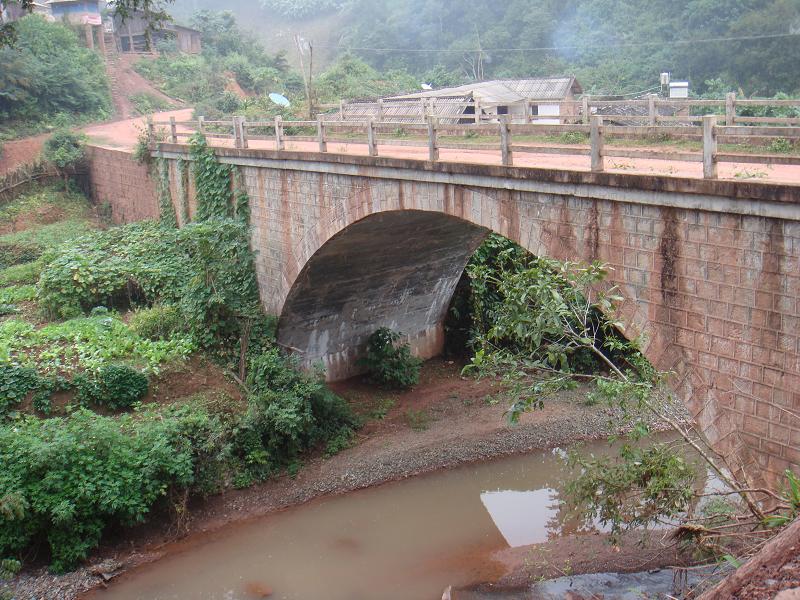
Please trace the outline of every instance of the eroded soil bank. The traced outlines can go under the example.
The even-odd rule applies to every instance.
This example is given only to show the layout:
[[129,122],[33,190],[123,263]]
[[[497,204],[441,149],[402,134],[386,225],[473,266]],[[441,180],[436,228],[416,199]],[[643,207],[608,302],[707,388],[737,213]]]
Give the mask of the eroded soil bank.
[[[601,439],[617,431],[613,417],[605,408],[585,405],[585,388],[565,393],[541,410],[524,416],[519,425],[509,426],[504,418],[505,402],[497,397],[498,387],[492,382],[461,378],[459,365],[445,361],[430,361],[425,367],[420,385],[411,391],[400,394],[386,393],[356,381],[336,385],[336,391],[345,397],[371,421],[360,431],[356,445],[331,458],[319,457],[309,460],[294,479],[285,476],[245,490],[234,491],[194,503],[187,520],[179,530],[165,517],[156,517],[147,525],[121,532],[99,549],[87,567],[66,576],[51,576],[44,570],[24,573],[15,583],[15,599],[71,599],[129,569],[169,553],[190,548],[206,535],[232,523],[239,523],[328,494],[339,494],[457,465],[530,450],[568,446],[582,440]],[[518,585],[540,573],[558,577],[566,564],[573,571],[628,571],[674,563],[676,559],[654,542],[649,555],[635,545],[625,545],[623,552],[613,552],[600,536],[567,536],[545,544],[546,562],[539,571],[526,568],[533,563],[526,551],[518,548],[501,561],[507,566],[503,585]]]

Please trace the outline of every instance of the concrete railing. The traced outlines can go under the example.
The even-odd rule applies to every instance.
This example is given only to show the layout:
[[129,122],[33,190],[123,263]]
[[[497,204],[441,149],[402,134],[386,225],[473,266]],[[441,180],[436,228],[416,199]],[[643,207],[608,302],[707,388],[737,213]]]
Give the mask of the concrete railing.
[[[366,145],[370,156],[379,156],[380,146],[427,147],[429,161],[439,161],[441,149],[499,151],[502,165],[513,166],[516,153],[587,156],[592,172],[604,172],[606,158],[645,159],[702,163],[704,178],[717,178],[717,164],[726,162],[766,165],[800,165],[800,153],[721,152],[719,143],[761,145],[780,140],[782,146],[800,145],[800,127],[750,126],[719,125],[717,115],[704,115],[699,126],[671,126],[661,125],[625,126],[606,124],[603,116],[592,116],[587,124],[519,124],[503,118],[492,124],[443,124],[432,116],[423,124],[368,120],[361,122],[329,121],[321,119],[314,121],[283,121],[280,116],[268,121],[248,121],[240,115],[226,120],[207,120],[201,117],[197,120],[177,122],[173,116],[168,122],[147,121],[150,140],[167,139],[174,144],[200,131],[215,145],[248,148],[253,141],[269,142],[272,149],[283,151],[289,141],[316,143],[319,153],[329,152],[331,143]],[[684,139],[688,136],[702,143],[699,151],[681,151],[672,148],[654,149],[672,136]],[[608,144],[609,138],[622,138],[640,144],[645,141],[651,148]]]

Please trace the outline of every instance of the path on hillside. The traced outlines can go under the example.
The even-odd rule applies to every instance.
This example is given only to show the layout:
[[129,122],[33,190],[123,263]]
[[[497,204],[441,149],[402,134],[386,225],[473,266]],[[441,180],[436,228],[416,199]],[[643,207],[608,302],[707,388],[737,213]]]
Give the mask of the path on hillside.
[[[606,172],[699,178],[703,176],[701,163],[664,160],[619,158],[607,157],[606,162]],[[719,163],[719,178],[796,184],[800,184],[800,166],[736,163]],[[98,146],[116,149],[132,149],[145,125],[144,118],[130,120],[95,126],[84,130]],[[552,154],[526,153],[514,154],[514,166],[582,171],[590,171],[589,157]],[[440,149],[441,162],[471,163],[501,165],[500,150],[466,150]],[[383,145],[379,143],[379,155],[383,157],[424,160],[428,159],[428,147],[423,141],[419,146],[405,146]],[[332,141],[328,143],[328,153],[368,156],[367,142],[340,142]],[[154,120],[164,125],[172,115],[178,122],[192,119],[192,108],[154,114]],[[293,141],[287,138],[285,150],[314,153],[318,152],[318,144],[314,142]],[[251,140],[248,146],[252,149],[275,150],[274,141]],[[233,140],[214,139],[214,145],[233,147]],[[178,130],[187,133],[186,127]]]

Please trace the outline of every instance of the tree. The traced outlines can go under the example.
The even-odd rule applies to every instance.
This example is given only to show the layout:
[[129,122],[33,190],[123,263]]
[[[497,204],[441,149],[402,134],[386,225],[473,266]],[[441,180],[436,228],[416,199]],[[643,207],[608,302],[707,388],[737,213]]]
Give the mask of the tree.
[[[542,407],[550,394],[575,385],[576,380],[586,381],[595,386],[588,399],[607,403],[614,411],[614,425],[619,432],[629,431],[616,459],[601,459],[573,454],[570,459],[578,474],[569,486],[573,507],[589,523],[598,518],[616,535],[627,529],[662,522],[666,518],[680,521],[675,537],[717,556],[738,551],[746,553],[757,544],[741,546],[740,541],[763,540],[770,527],[784,524],[800,511],[800,483],[795,475],[787,473],[788,491],[783,497],[767,489],[752,489],[724,467],[724,461],[705,443],[701,433],[669,412],[669,393],[664,384],[668,374],[656,371],[632,345],[614,332],[623,325],[615,320],[616,307],[622,299],[615,287],[606,283],[609,267],[598,262],[589,265],[538,259],[519,260],[504,251],[499,253],[500,271],[472,266],[470,275],[494,295],[489,326],[477,333],[475,356],[464,372],[501,378],[512,401],[508,414],[513,422],[525,411]],[[695,474],[684,458],[685,446],[705,464],[727,488],[720,496],[739,498],[741,505],[729,510],[736,518],[714,519],[692,512],[703,493],[693,489]],[[681,444],[666,443],[642,446],[636,442],[649,436],[654,419],[680,434]],[[572,358],[579,352],[587,352],[598,361],[594,372],[575,372]],[[759,503],[765,499],[775,506],[768,511]]]

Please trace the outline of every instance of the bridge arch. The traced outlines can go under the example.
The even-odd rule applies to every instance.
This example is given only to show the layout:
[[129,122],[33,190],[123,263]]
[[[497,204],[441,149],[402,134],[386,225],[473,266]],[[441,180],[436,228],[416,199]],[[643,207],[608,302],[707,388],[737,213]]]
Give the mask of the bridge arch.
[[[446,232],[460,231],[465,240],[460,254],[454,243],[427,246],[412,262],[423,263],[422,255],[451,252],[451,268],[468,257],[467,249],[482,232],[495,231],[537,255],[563,260],[600,260],[614,267],[609,282],[618,285],[625,300],[619,315],[629,338],[644,334],[644,354],[661,370],[673,372],[671,387],[687,406],[702,431],[732,469],[763,473],[774,482],[787,468],[800,466],[800,270],[800,209],[797,185],[746,181],[698,180],[668,176],[519,168],[379,158],[219,148],[219,160],[238,167],[251,202],[252,241],[262,302],[267,313],[280,315],[279,339],[301,351],[326,347],[317,340],[290,337],[288,324],[343,289],[321,294],[317,282],[330,274],[340,247],[346,250],[361,228],[394,223],[413,230],[410,219],[427,215],[424,226],[435,228],[434,218]],[[435,352],[438,339],[436,331],[423,328],[416,347],[423,356]],[[343,355],[331,360],[333,376],[344,376],[354,355]],[[188,158],[184,146],[162,145],[158,155],[168,159]],[[174,203],[180,188],[176,160],[170,161]],[[328,315],[329,321],[342,327],[348,314]],[[401,236],[393,237],[399,255],[408,248]],[[395,296],[391,289],[381,293],[381,300]],[[191,208],[194,192],[189,184],[187,196]],[[432,275],[420,289],[431,290]],[[447,296],[444,281],[437,297]],[[412,337],[415,332],[398,323]]]

